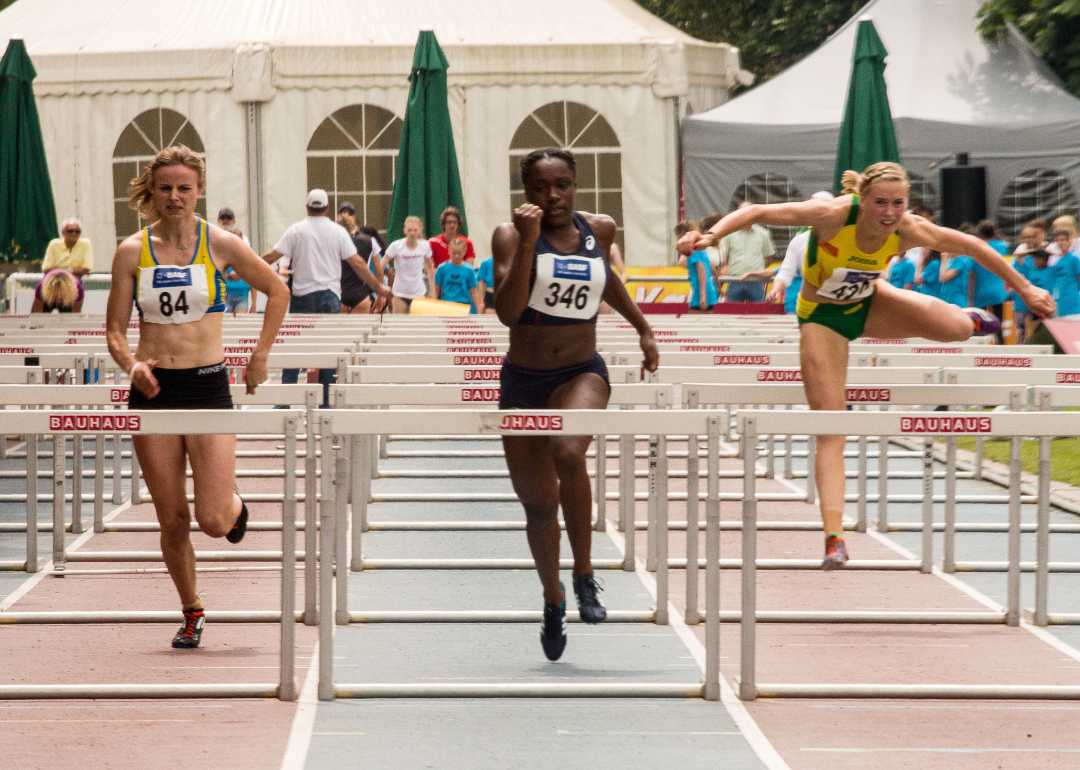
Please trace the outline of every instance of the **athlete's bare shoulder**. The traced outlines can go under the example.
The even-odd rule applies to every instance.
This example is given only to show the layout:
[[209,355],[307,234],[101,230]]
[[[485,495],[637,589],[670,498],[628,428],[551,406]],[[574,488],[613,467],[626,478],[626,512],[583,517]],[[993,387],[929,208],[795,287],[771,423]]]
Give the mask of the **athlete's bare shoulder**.
[[578,211],[589,225],[599,241],[604,251],[607,252],[614,240],[617,228],[617,226],[613,218],[608,215]]

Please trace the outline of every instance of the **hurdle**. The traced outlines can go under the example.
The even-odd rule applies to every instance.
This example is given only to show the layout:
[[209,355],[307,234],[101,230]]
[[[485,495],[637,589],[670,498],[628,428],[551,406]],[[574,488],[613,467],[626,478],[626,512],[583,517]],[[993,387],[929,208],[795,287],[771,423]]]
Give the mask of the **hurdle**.
[[[324,518],[320,534],[320,606],[327,610],[320,614],[320,649],[333,651],[334,625],[381,622],[436,623],[487,622],[512,623],[540,621],[541,612],[352,612],[347,605],[347,570],[341,568],[347,559],[348,519],[344,512],[348,485],[348,464],[340,454],[348,435],[426,434],[433,419],[447,435],[611,435],[619,436],[685,434],[708,435],[709,488],[706,517],[707,551],[710,556],[706,584],[706,670],[704,682],[680,684],[556,684],[550,683],[438,685],[335,683],[333,654],[320,655],[319,698],[326,701],[339,697],[367,698],[606,697],[692,697],[718,701],[720,694],[719,665],[719,445],[721,428],[729,417],[724,412],[694,412],[594,410],[519,412],[460,410],[339,410],[322,413],[317,421],[324,458],[333,457],[334,475],[323,475]],[[657,573],[657,604],[652,613],[609,613],[609,621],[667,623],[668,579],[665,565]],[[658,505],[661,564],[666,565],[667,506]],[[533,566],[531,560],[504,560],[521,568]],[[442,565],[428,562],[416,568],[437,568]],[[632,542],[627,543],[628,558],[633,558]],[[568,620],[577,621],[577,613],[567,612]],[[327,608],[336,607],[333,618]],[[500,568],[495,562],[485,568]]]
[[[930,437],[934,435],[976,435],[1009,438],[1011,442],[1008,559],[1008,597],[1005,612],[956,613],[952,612],[926,613],[860,612],[861,622],[886,623],[984,623],[1017,626],[1021,620],[1020,593],[1020,436],[1045,437],[1080,434],[1080,415],[1000,412],[967,414],[872,412],[788,412],[749,410],[736,416],[746,447],[755,447],[757,436],[796,429],[807,434],[882,435]],[[1080,687],[1062,686],[921,684],[814,684],[758,683],[756,677],[756,622],[777,622],[777,615],[798,615],[802,622],[830,622],[830,612],[756,613],[756,519],[755,476],[746,474],[743,510],[743,560],[740,623],[741,648],[739,696],[743,701],[763,697],[788,698],[928,698],[951,699],[1080,699]],[[924,506],[922,563],[929,564],[931,526]],[[1048,505],[1045,493],[1049,484],[1040,482],[1040,511]],[[1040,464],[1040,478],[1049,479],[1049,461]],[[749,448],[744,453],[747,464],[755,460]]]
[[[282,562],[280,611],[266,612],[225,611],[206,613],[207,619],[217,622],[256,623],[276,622],[280,625],[279,678],[276,683],[238,684],[108,684],[0,685],[0,699],[208,698],[269,697],[295,701],[297,694],[295,676],[295,622],[300,618],[295,611],[295,563],[285,558]],[[162,411],[122,412],[124,431],[146,435],[205,433],[249,433],[282,434],[288,447],[295,449],[302,412],[280,411],[265,413],[211,410]],[[104,430],[104,420],[110,416],[83,411],[26,410],[0,412],[0,431],[30,436],[111,433],[113,426]],[[183,622],[180,612],[88,612],[0,612],[0,624],[106,624]],[[295,454],[286,452],[283,507],[282,552],[287,553],[295,549],[296,488]],[[54,538],[63,534],[63,505],[54,503]]]

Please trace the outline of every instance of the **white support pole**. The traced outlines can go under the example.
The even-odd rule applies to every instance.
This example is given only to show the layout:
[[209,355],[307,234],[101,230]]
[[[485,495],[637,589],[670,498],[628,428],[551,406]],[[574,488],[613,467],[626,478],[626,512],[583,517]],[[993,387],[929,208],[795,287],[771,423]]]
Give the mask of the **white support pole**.
[[[720,526],[719,465],[719,439],[722,426],[718,417],[708,420],[707,457],[707,467],[708,471],[706,512],[705,639],[705,673],[704,694],[705,700],[716,701],[720,699]],[[694,611],[697,616],[696,605]]]
[[1050,515],[1049,510],[1050,476],[1051,467],[1050,454],[1050,437],[1041,437],[1039,441],[1037,524],[1037,544],[1034,625],[1045,627],[1048,623],[1048,580]]
[[52,481],[53,509],[53,571],[59,574],[64,573],[66,552],[65,543],[65,495],[66,437],[61,434],[53,434],[53,477]]
[[595,531],[602,532],[606,530],[606,492],[607,486],[606,473],[606,457],[607,439],[606,435],[598,434],[595,439],[596,450],[595,467],[595,498],[596,512]]
[[[335,533],[334,514],[334,458],[332,424],[331,418],[323,416],[320,420],[319,431],[323,473],[321,480],[322,492],[319,510],[319,608],[318,616],[319,634],[319,669],[318,698],[322,701],[334,700],[333,668],[335,619],[334,614],[334,537]],[[307,428],[309,436],[314,429],[314,425],[309,421]]]
[[80,433],[73,436],[73,461],[72,466],[73,470],[72,483],[72,521],[71,530],[73,534],[82,534],[84,529],[82,517],[83,457],[83,437]]
[[304,624],[309,625],[318,625],[317,595],[318,589],[316,559],[318,530],[317,521],[317,477],[316,411],[319,401],[314,391],[308,391],[305,395],[306,418],[305,422],[306,442],[304,495],[305,553],[305,601]]
[[620,525],[625,541],[623,571],[633,572],[636,568],[636,541],[635,464],[635,435],[620,435],[620,473],[619,477],[620,485],[619,505],[620,509]]
[[25,443],[26,451],[26,484],[27,494],[26,499],[27,521],[26,550],[27,559],[25,567],[26,571],[35,574],[38,570],[38,502],[37,498],[38,484],[37,476],[38,470],[38,434],[27,434]]
[[1013,437],[1010,441],[1009,525],[1008,544],[1008,560],[1007,625],[1018,626],[1021,618],[1020,598],[1021,550],[1021,478],[1020,437]]
[[744,441],[743,461],[744,465],[744,497],[742,507],[742,524],[741,613],[741,631],[740,648],[741,656],[739,694],[741,700],[755,700],[757,695],[755,667],[756,663],[756,505],[756,478],[755,467],[757,436],[756,421],[752,417],[745,420],[742,434]]
[[657,556],[656,579],[657,590],[656,625],[667,625],[669,621],[669,565],[668,561],[669,541],[668,523],[669,519],[668,484],[667,437],[663,435],[656,436],[658,453],[657,472],[656,529],[656,548]]
[[132,438],[131,444],[132,448],[130,458],[130,490],[129,499],[133,505],[138,505],[143,502],[141,494],[141,479],[140,481],[141,469],[134,446],[134,442]]
[[350,440],[356,440],[353,461],[353,480],[351,529],[351,548],[350,571],[359,571],[363,569],[362,549],[363,533],[366,529],[367,510],[369,499],[368,487],[370,483],[370,464],[371,460],[369,436],[353,436]]
[[813,505],[816,501],[816,455],[817,439],[816,435],[809,435],[807,438],[807,459],[806,463],[807,471],[807,483],[806,502]]
[[95,453],[94,471],[95,475],[94,490],[94,532],[99,534],[104,532],[104,500],[105,478],[104,474],[105,462],[105,436],[101,434],[94,435]]
[[[295,622],[289,620],[295,617],[296,596],[295,573],[295,559],[282,558],[282,567],[280,646],[279,698],[283,701],[293,701],[299,696],[295,677]],[[285,422],[284,480],[282,514],[282,554],[295,553],[296,539],[296,455],[299,421],[295,418],[288,418]]]
[[[699,437],[691,434],[688,439],[686,524],[686,564],[685,589],[685,607],[684,620],[687,625],[694,625],[700,622],[698,582],[698,551],[700,522],[699,507]],[[714,472],[707,463],[708,472],[710,476]],[[707,482],[707,488],[711,490],[711,478]]]
[[885,436],[878,436],[878,496],[876,530],[881,533],[888,532],[888,452],[889,438]]
[[980,437],[976,437],[975,441],[974,460],[974,479],[981,481],[983,472],[983,456],[984,452],[983,439]]
[[[120,505],[123,501],[122,486],[122,438],[121,434],[112,434],[111,438],[113,451],[113,496],[112,501],[114,505]],[[131,455],[134,457],[134,450]]]
[[348,461],[341,449],[347,444],[343,436],[337,436],[334,444],[337,449],[333,468],[335,541],[336,613],[335,621],[339,625],[348,625],[348,577],[349,571],[345,566],[348,562],[348,531],[349,519],[347,515],[347,501],[349,486],[349,468]]
[[956,555],[955,541],[956,529],[956,466],[957,440],[955,436],[947,436],[946,441],[945,509],[944,538],[942,570],[947,573],[955,573]]
[[857,462],[857,499],[856,503],[857,513],[856,532],[865,533],[867,528],[867,510],[868,506],[867,495],[868,476],[867,471],[867,436],[859,436],[857,440],[858,453]]
[[933,440],[927,436],[923,443],[923,487],[922,510],[922,550],[920,564],[920,571],[926,574],[932,573],[933,560]]
[[651,435],[648,440],[648,481],[646,547],[646,571],[655,572],[657,568],[657,521],[658,513],[657,508],[660,503],[658,469],[659,458],[658,439],[656,435]]
[[[792,435],[789,433],[784,435],[784,462],[783,477],[789,480],[793,478],[792,459]],[[785,410],[790,411],[793,406],[789,404],[785,406]]]

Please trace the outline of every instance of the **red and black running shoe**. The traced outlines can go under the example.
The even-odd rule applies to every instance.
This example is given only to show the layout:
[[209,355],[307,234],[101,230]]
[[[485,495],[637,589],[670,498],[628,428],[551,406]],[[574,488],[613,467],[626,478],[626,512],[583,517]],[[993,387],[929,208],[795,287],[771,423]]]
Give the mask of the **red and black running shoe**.
[[831,536],[826,538],[825,547],[825,556],[822,563],[822,569],[826,571],[834,570],[843,567],[848,560],[848,556],[844,540],[840,537],[836,536]]
[[198,648],[205,621],[204,612],[201,608],[196,610],[183,610],[184,624],[173,638],[172,643],[173,648],[189,649]]

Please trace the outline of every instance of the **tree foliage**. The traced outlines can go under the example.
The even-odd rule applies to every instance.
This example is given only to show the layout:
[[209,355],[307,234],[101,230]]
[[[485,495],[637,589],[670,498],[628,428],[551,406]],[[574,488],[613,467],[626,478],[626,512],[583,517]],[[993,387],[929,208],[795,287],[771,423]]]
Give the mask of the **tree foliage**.
[[9,6],[15,2],[15,0],[0,0],[0,10],[2,10]]
[[672,25],[697,38],[714,42],[726,42],[740,49],[742,67],[755,75],[758,83],[773,77],[815,49],[865,4],[868,0],[819,0],[813,3],[802,0],[636,0],[640,5]]
[[1045,61],[1059,76],[1074,95],[1080,96],[1080,0],[987,0],[979,11],[980,24],[979,29],[986,38],[992,38],[1004,32],[1007,24],[1012,23],[1028,38]]

